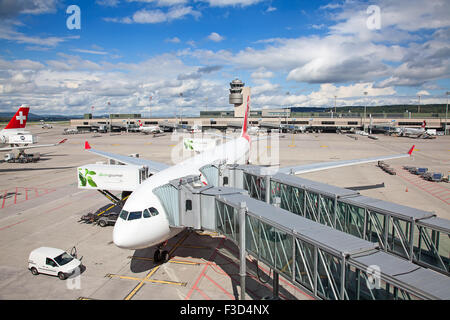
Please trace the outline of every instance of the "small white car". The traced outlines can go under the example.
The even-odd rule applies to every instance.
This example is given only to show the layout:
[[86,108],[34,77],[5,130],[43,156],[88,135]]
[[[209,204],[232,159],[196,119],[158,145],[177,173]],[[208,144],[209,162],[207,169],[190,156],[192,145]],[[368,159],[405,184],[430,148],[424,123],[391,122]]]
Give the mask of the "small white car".
[[77,269],[81,271],[82,264],[81,261],[75,258],[66,252],[60,249],[47,247],[41,247],[32,251],[29,256],[28,268],[34,276],[39,274],[39,273],[57,276],[62,280],[64,280],[73,274]]

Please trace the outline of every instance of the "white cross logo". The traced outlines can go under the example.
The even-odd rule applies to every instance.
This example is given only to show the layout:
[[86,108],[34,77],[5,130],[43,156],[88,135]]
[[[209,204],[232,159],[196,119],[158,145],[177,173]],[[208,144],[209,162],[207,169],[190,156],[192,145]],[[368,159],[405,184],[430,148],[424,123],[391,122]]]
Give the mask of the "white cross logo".
[[16,116],[16,119],[19,120],[21,125],[22,125],[24,120],[26,120],[26,116],[23,116],[23,112],[21,110],[19,113],[19,116]]

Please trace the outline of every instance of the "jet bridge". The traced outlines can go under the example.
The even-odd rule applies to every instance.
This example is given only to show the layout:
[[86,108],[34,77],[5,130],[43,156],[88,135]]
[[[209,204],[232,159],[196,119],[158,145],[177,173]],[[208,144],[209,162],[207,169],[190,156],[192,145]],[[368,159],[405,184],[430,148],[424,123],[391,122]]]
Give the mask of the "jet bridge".
[[[278,207],[281,203],[278,198],[273,197],[273,202],[276,206],[249,196],[248,191],[222,186],[205,186],[201,181],[200,176],[186,176],[154,190],[168,213],[171,226],[217,231],[233,241],[240,249],[241,298],[245,297],[246,255],[250,255],[268,265],[274,272],[274,296],[278,295],[278,279],[279,275],[319,299],[347,300],[384,299],[412,300],[417,299],[450,299],[450,279],[443,275],[417,265],[384,251],[380,243],[366,240],[325,224]],[[427,228],[436,225],[439,221],[428,222]],[[341,196],[350,196],[350,190]]]
[[267,169],[255,166],[235,166],[222,171],[223,176],[232,175],[236,176],[236,171],[242,171],[243,188],[249,192],[250,197],[276,205],[276,199],[280,198],[280,207],[298,215],[353,235],[359,238],[379,244],[382,251],[404,258],[416,264],[430,268],[450,276],[450,220],[439,218],[432,212],[425,211],[360,195],[359,192],[329,185],[290,175],[280,173],[268,174]]

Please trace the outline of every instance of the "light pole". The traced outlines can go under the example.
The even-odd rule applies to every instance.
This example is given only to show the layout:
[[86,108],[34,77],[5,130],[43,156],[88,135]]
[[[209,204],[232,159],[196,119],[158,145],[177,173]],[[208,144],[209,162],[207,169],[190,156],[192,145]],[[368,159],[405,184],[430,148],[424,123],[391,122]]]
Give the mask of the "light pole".
[[[363,126],[363,130],[366,131],[365,129],[366,113],[367,102],[365,100],[364,105],[364,117]],[[364,93],[365,97],[366,97],[368,93],[366,90]]]
[[447,101],[446,110],[445,124],[444,128],[445,128],[444,134],[447,135],[447,130],[448,114],[448,97],[450,93],[450,91],[447,91],[446,93],[447,97]]
[[421,95],[418,95],[418,113],[420,113],[420,101]]
[[337,113],[336,108],[336,100],[337,96],[335,94],[334,99],[335,97],[334,101],[335,99],[334,103],[335,115]]
[[152,96],[150,96],[149,99],[149,117],[151,120],[151,106]]

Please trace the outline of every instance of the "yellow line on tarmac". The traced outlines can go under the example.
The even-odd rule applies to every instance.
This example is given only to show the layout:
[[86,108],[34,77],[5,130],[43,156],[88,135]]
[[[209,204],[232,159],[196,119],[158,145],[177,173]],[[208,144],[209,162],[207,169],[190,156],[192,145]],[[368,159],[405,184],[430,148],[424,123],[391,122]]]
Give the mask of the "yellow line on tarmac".
[[[150,272],[134,289],[126,296],[124,300],[130,300],[144,284],[147,279],[148,281],[150,277],[158,270],[161,265],[157,265],[159,266],[154,267]],[[181,243],[185,241],[189,235],[189,233],[186,233],[185,236],[180,239],[176,244],[169,252],[169,257],[181,244]]]
[[[198,265],[201,263],[193,262],[184,261],[176,260],[170,260],[169,263],[181,264],[194,265]],[[155,259],[151,258],[141,257],[136,257],[130,256],[127,258],[139,260],[153,261]]]
[[[116,206],[114,203],[113,205],[112,205],[103,211],[98,214],[97,215],[99,216],[105,213],[110,210]],[[122,199],[122,201],[127,199],[129,196],[130,195],[126,196],[126,197]]]
[[186,286],[186,283],[180,282],[171,281],[167,280],[156,280],[150,279],[125,276],[118,275],[112,274],[107,275],[112,278],[112,277],[116,277],[122,279],[133,280],[149,282],[153,283],[170,284],[175,285]]

